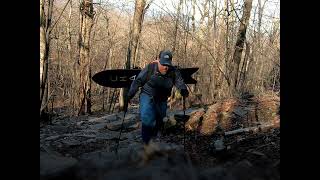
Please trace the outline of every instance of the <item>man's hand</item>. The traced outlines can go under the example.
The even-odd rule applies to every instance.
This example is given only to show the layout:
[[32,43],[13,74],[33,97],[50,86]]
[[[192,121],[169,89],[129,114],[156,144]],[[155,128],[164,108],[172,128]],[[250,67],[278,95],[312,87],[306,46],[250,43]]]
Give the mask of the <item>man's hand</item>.
[[181,89],[180,94],[184,97],[188,97],[189,93],[187,89]]

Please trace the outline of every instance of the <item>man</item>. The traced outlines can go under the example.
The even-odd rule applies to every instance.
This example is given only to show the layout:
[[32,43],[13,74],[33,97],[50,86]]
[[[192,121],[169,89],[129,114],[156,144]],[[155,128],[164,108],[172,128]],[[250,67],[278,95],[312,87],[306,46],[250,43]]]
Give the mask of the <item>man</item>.
[[180,92],[183,97],[187,97],[189,93],[185,84],[178,69],[172,65],[172,52],[165,50],[167,51],[161,51],[158,58],[154,61],[146,66],[139,74],[136,79],[132,83],[130,89],[128,93],[128,100],[132,99],[141,86],[140,101],[140,116],[142,123],[142,139],[144,143],[145,152],[150,145],[150,142],[152,138],[156,137],[158,132],[162,126],[163,122],[163,118],[166,116],[167,104],[168,97],[170,96],[173,85],[175,85]]

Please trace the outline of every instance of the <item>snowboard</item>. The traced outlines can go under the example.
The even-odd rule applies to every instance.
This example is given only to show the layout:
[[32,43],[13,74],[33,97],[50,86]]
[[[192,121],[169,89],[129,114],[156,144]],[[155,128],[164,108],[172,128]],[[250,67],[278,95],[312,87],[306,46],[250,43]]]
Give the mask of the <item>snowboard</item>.
[[[141,70],[142,69],[113,69],[111,70],[107,70],[96,73],[92,78],[93,81],[98,84],[105,87],[118,88],[129,88],[133,80],[137,77]],[[186,84],[195,84],[198,82],[190,76],[196,72],[199,68],[194,67],[196,68],[179,68],[179,70],[183,79]]]

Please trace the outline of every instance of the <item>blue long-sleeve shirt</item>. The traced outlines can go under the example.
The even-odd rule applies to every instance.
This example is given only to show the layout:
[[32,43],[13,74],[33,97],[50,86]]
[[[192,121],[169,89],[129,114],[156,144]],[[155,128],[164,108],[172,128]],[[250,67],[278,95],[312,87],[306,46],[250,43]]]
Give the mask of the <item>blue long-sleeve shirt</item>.
[[[163,75],[159,72],[157,63],[153,64],[149,64],[143,69],[141,71],[136,78],[132,83],[130,88],[128,94],[129,97],[133,97],[139,89],[139,87],[142,87],[140,91],[146,94],[147,94],[157,100],[164,101],[166,101],[169,96],[171,95],[171,91],[174,84],[177,88],[177,89],[181,91],[183,89],[187,90],[187,87],[184,82],[181,76],[180,70],[174,67],[171,67],[165,75]],[[151,66],[151,68],[155,68],[154,72],[151,76],[147,83],[148,70],[148,66]]]

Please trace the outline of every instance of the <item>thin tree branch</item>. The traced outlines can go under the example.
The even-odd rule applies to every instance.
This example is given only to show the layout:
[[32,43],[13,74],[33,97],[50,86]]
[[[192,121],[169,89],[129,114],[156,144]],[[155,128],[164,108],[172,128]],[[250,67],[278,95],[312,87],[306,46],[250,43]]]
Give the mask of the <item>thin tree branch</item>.
[[221,68],[217,63],[217,61],[213,54],[211,52],[209,48],[206,44],[202,43],[200,39],[192,34],[191,32],[186,32],[189,34],[195,39],[196,39],[196,41],[202,45],[209,53],[212,58],[215,62],[215,64],[218,69],[223,75],[227,82],[229,83],[229,79],[227,75],[225,74]]
[[60,19],[63,13],[70,1],[71,0],[68,0],[63,9],[55,23],[50,29],[49,32],[50,35],[51,33],[51,32],[54,28],[57,23]]

